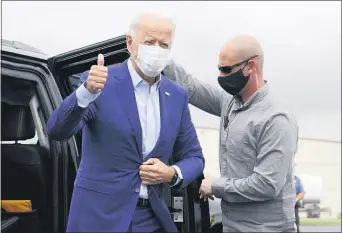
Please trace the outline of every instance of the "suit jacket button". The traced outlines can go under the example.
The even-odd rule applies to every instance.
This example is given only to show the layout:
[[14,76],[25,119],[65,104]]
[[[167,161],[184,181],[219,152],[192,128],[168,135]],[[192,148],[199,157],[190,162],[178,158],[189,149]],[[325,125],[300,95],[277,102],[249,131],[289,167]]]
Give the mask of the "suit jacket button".
[[137,187],[135,190],[135,193],[139,193],[140,191],[139,187],[138,189]]

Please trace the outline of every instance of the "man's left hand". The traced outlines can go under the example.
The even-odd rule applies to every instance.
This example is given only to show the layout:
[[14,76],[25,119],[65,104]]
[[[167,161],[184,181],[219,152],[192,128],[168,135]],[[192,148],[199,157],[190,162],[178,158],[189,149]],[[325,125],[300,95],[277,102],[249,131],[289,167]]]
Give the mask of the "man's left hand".
[[140,171],[139,174],[143,184],[149,185],[153,185],[162,183],[166,183],[171,181],[175,174],[175,169],[169,166],[168,166],[158,159],[156,158],[151,158],[145,162],[139,167]]
[[212,179],[208,178],[206,178],[202,180],[201,186],[199,191],[200,195],[200,198],[203,198],[206,202],[208,198],[212,200],[214,199],[213,195],[212,194]]

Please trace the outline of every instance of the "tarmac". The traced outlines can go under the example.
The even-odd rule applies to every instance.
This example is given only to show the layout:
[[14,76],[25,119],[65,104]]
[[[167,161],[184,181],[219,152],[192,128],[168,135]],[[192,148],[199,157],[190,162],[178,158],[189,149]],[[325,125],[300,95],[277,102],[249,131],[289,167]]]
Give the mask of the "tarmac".
[[309,226],[305,225],[307,226],[300,226],[300,232],[341,232],[341,226]]

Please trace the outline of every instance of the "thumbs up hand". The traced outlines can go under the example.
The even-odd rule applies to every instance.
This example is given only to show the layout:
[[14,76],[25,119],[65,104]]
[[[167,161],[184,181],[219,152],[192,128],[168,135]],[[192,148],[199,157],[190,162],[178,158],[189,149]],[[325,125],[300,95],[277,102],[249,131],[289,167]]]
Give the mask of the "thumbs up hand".
[[86,87],[88,91],[94,94],[98,93],[103,89],[107,79],[108,75],[108,68],[104,66],[104,56],[101,54],[99,54],[98,57],[97,65],[93,65],[90,70],[88,76],[86,83]]

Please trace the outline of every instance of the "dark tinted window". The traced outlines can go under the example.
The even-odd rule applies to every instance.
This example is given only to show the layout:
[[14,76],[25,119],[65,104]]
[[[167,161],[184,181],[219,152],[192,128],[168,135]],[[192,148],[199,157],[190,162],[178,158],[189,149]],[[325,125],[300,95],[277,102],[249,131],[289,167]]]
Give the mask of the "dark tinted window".
[[76,90],[80,84],[80,80],[79,82],[81,76],[81,72],[80,74],[76,74],[69,77],[69,80],[71,85],[74,91],[75,90]]
[[[72,88],[74,92],[77,88],[78,88],[81,83],[80,80],[80,76],[81,78],[82,73],[77,73],[79,74],[76,74],[69,76],[69,80]],[[113,66],[118,65],[116,64],[112,64],[106,67],[111,68]]]

